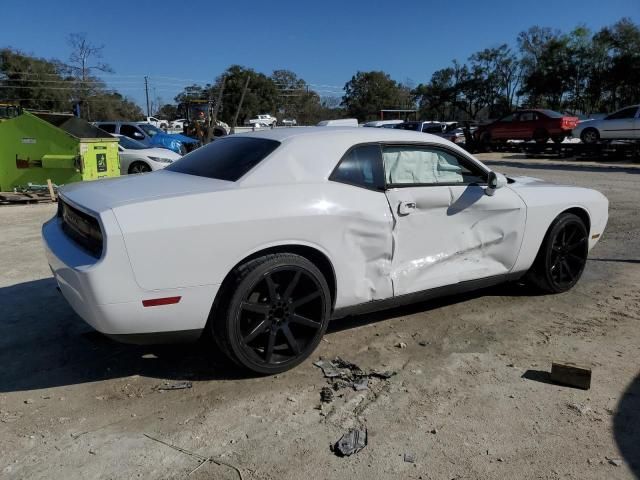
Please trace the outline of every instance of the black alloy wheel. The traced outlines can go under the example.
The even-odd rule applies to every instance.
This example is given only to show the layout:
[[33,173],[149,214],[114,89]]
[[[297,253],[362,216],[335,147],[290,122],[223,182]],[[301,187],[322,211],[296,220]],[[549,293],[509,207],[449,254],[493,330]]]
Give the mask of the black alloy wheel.
[[244,367],[257,373],[270,374],[285,371],[299,364],[314,351],[327,328],[331,306],[329,290],[325,279],[315,265],[303,257],[291,254],[276,254],[258,258],[239,268],[236,275],[235,290],[227,307],[226,313],[214,327],[214,336],[225,352],[232,360]]
[[563,213],[556,220],[548,232],[529,276],[537,286],[543,290],[552,293],[558,293],[566,291],[572,288],[580,278],[586,264],[588,252],[588,232],[582,220],[574,214],[568,213]]
[[129,168],[129,174],[137,174],[150,172],[151,170],[150,166],[148,164],[141,162],[134,162]]

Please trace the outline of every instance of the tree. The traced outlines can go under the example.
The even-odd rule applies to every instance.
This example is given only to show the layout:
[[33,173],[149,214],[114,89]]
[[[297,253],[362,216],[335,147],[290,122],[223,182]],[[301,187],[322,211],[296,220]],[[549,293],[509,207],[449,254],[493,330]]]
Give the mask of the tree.
[[69,58],[69,62],[66,66],[75,79],[76,87],[76,94],[81,106],[81,116],[86,119],[90,119],[91,115],[89,106],[87,103],[88,98],[94,95],[101,90],[104,90],[104,86],[94,74],[95,71],[106,73],[112,72],[111,68],[108,64],[101,62],[104,46],[96,46],[88,41],[86,33],[73,33],[68,36],[67,41],[71,48],[71,53]]
[[[249,77],[248,90],[243,101],[242,108],[238,116],[238,124],[242,125],[250,118],[258,114],[275,113],[277,108],[278,90],[272,79],[250,68],[243,67],[239,65],[232,65],[221,75],[217,78],[214,86],[210,87],[216,92],[220,85],[223,77],[225,77],[225,85],[221,111],[218,118],[226,123],[231,124],[236,113],[247,77]],[[206,89],[207,93],[207,99],[209,89]]]
[[344,86],[345,93],[342,99],[342,104],[346,109],[349,116],[356,117],[360,122],[379,118],[380,110],[386,108],[406,108],[411,100],[409,91],[392,79],[387,73],[380,71],[358,72]]
[[140,106],[116,92],[98,92],[85,101],[91,106],[91,113],[94,118],[106,121],[111,120],[133,121],[142,120],[145,116]]
[[177,106],[172,104],[165,104],[160,107],[156,113],[156,116],[162,119],[173,120],[177,119]]
[[61,62],[34,57],[10,48],[2,48],[0,52],[0,90],[0,100],[18,104],[26,108],[47,110],[64,111],[70,110],[71,102],[72,83],[61,74]]

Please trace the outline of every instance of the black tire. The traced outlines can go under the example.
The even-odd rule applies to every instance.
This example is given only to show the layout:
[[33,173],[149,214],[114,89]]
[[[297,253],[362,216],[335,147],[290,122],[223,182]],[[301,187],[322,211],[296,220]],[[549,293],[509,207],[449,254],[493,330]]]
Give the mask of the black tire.
[[547,131],[543,129],[540,129],[536,131],[535,130],[533,138],[537,144],[545,144],[547,143],[549,139],[549,135]]
[[580,138],[583,143],[588,144],[593,144],[597,143],[600,139],[599,133],[597,129],[593,128],[585,128],[581,133]]
[[229,282],[226,286],[220,306],[213,313],[211,324],[214,339],[224,354],[239,366],[258,374],[274,374],[288,370],[303,362],[316,348],[325,332],[329,322],[331,309],[331,299],[328,285],[323,275],[315,265],[305,258],[294,254],[271,254],[245,263],[232,272]]
[[143,162],[138,161],[133,163],[129,166],[128,173],[131,174],[135,174],[146,173],[151,171],[151,167],[147,164]]
[[588,231],[582,219],[572,213],[563,213],[557,217],[547,232],[533,265],[527,275],[527,279],[542,291],[549,293],[559,293],[567,291],[573,287],[581,277],[586,263],[588,251]]

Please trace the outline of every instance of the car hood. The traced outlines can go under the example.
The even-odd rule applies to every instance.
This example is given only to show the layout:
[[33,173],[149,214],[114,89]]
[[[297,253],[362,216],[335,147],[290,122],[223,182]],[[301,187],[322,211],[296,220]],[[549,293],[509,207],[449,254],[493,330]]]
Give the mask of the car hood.
[[236,184],[232,182],[190,175],[163,170],[139,175],[131,175],[122,177],[69,184],[60,189],[61,197],[82,208],[98,213],[126,204],[145,202],[154,199],[206,193],[233,188]]

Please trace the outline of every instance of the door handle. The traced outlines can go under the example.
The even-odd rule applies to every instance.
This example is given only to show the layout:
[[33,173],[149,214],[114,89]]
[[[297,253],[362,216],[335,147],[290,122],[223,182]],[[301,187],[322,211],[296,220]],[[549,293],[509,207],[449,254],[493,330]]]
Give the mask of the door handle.
[[416,203],[411,201],[403,201],[399,203],[398,208],[398,214],[402,216],[407,215],[408,215],[413,212],[416,208]]

